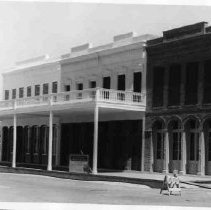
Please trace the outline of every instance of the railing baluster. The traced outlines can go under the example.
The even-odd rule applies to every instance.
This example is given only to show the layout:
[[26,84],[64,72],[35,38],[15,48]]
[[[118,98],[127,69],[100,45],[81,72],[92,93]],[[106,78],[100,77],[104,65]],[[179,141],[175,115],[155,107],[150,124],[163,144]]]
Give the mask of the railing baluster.
[[[80,90],[65,92],[56,93],[56,94],[37,96],[28,98],[16,99],[17,104],[17,108],[25,107],[29,106],[46,105],[49,103],[49,100],[52,100],[52,104],[61,103],[77,103],[78,101],[85,100],[91,100],[95,99],[96,95],[96,92],[97,88],[93,89]],[[115,103],[120,103],[134,105],[132,104],[137,105],[143,103],[145,100],[146,94],[144,93],[136,93],[129,91],[121,91],[108,89],[98,88],[99,92],[99,99],[106,102]],[[15,100],[8,100],[4,101],[0,101],[0,110],[13,109],[13,105]]]

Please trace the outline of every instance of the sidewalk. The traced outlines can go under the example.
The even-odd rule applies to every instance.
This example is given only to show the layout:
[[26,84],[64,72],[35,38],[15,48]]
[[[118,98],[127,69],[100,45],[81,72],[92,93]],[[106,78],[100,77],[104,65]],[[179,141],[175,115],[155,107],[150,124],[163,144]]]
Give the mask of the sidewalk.
[[[0,166],[0,172],[13,173],[31,174],[48,176],[60,178],[79,180],[94,181],[101,181],[122,182],[129,183],[146,185],[152,188],[160,188],[161,185],[164,178],[165,174],[157,173],[152,173],[136,171],[111,172],[100,172],[96,175],[84,173],[73,173],[61,171],[49,171],[40,169],[26,168],[21,167],[13,168],[6,166]],[[209,189],[211,189],[211,176],[183,175],[179,175],[179,178],[181,183],[181,187],[188,188],[201,187]],[[172,177],[172,174],[168,174],[171,175]]]
[[[144,179],[152,180],[163,181],[165,174],[159,173],[153,172],[155,173],[149,173],[145,172],[145,173],[137,171],[126,171],[122,172],[110,172],[98,173],[98,175],[108,176],[111,177],[111,176],[120,177],[130,178],[139,179],[146,180]],[[202,187],[211,189],[211,176],[205,176],[193,175],[187,174],[189,175],[178,175],[179,178],[181,182],[182,183],[194,185],[200,187]],[[172,176],[172,174],[168,174],[171,176]]]

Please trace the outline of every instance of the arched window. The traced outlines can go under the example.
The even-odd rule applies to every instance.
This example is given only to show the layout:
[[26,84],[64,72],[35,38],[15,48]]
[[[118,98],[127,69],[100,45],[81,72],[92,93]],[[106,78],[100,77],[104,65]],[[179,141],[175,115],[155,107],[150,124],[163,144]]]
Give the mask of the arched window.
[[163,155],[164,143],[164,134],[163,129],[164,125],[162,121],[156,121],[154,124],[153,129],[156,142],[156,159],[163,159]]
[[186,125],[187,135],[188,138],[187,139],[189,142],[189,149],[188,147],[189,151],[189,160],[194,161],[198,161],[199,157],[199,140],[198,125],[197,121],[193,119],[189,119],[191,120],[187,121]]
[[171,145],[172,147],[172,160],[181,160],[181,136],[180,125],[178,120],[173,120],[169,123],[170,139],[172,143]]

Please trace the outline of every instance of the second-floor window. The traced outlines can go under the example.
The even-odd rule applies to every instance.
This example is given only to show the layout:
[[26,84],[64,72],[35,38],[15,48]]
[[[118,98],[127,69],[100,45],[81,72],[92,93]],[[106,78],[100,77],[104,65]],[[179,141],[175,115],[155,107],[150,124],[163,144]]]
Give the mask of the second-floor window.
[[19,88],[19,98],[23,98],[24,94],[24,88],[22,87],[23,88]]
[[96,81],[90,81],[89,86],[91,88],[96,88]]
[[15,99],[16,97],[16,89],[12,89],[12,99]]
[[125,89],[125,76],[123,73],[122,75],[118,75],[118,88],[116,89],[124,91]]
[[77,83],[77,90],[83,90],[83,83]]
[[57,82],[53,82],[52,85],[52,93],[57,93],[58,91],[58,83]]
[[35,85],[35,96],[39,96],[40,94],[40,85]]
[[46,84],[43,84],[43,94],[48,94],[48,83],[44,83]]
[[111,80],[110,76],[106,76],[108,77],[103,77],[103,88],[108,89],[110,89],[111,84]]
[[27,97],[31,97],[31,86],[28,86],[27,89]]
[[5,90],[5,100],[9,100],[9,90]]

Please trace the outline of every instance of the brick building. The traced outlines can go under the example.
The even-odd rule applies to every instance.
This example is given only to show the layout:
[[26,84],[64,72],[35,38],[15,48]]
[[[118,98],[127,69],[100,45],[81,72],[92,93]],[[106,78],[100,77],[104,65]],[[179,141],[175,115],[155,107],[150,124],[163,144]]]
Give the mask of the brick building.
[[202,22],[170,30],[164,31],[162,37],[147,41],[147,99],[145,145],[145,170],[149,171],[164,172],[172,172],[177,169],[181,174],[188,174],[211,175],[211,27],[208,27],[206,22]]

